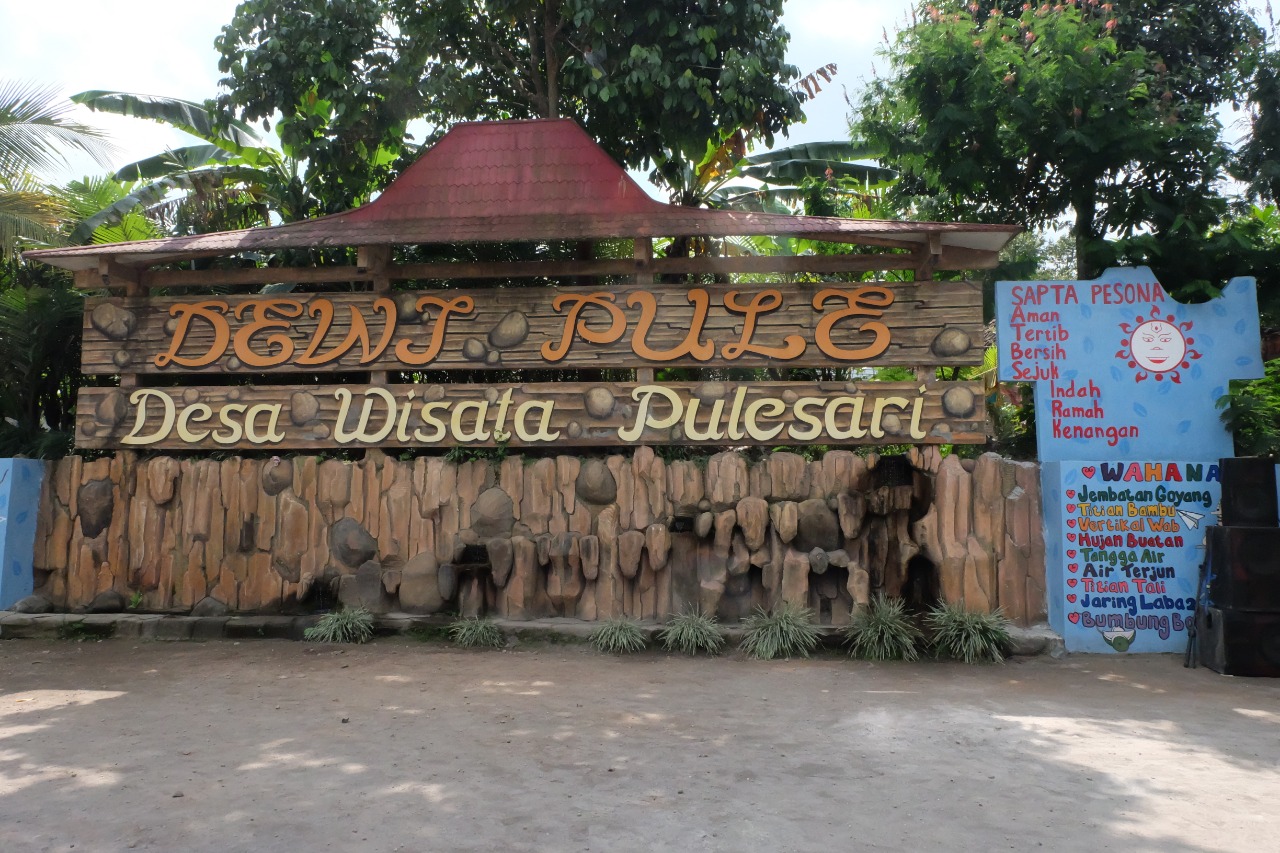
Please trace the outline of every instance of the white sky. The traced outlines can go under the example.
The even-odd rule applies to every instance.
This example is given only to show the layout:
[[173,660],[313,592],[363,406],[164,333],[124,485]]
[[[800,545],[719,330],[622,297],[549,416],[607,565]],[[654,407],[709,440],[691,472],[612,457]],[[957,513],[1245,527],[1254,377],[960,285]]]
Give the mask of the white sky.
[[[97,0],[0,0],[0,81],[24,80],[56,85],[67,95],[91,89],[118,90],[202,101],[216,94],[219,75],[213,41],[222,26],[231,19],[237,0],[125,0],[113,4]],[[847,138],[847,109],[841,87],[854,94],[871,71],[875,51],[885,34],[904,21],[912,0],[786,0],[784,24],[792,36],[788,60],[806,74],[831,61],[840,68],[834,85],[808,104],[808,123],[791,129],[790,142]],[[119,151],[112,165],[121,165],[191,141],[185,135],[146,121],[94,114],[85,110],[83,120],[108,130]],[[66,178],[97,170],[87,161],[78,161]]]

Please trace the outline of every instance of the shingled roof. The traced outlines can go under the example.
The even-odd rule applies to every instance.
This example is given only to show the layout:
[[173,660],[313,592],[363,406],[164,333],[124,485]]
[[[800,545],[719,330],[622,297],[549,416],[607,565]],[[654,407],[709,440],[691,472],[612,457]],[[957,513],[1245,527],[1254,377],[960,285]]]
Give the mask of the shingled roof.
[[653,199],[572,120],[563,119],[469,123],[455,126],[372,202],[347,212],[284,225],[153,240],[31,251],[25,257],[68,269],[94,269],[101,258],[129,266],[148,266],[191,258],[301,248],[473,242],[509,242],[660,237],[790,236],[836,242],[913,248],[929,244],[973,250],[991,258],[1020,230],[1017,226],[864,220],[701,209],[670,205]]

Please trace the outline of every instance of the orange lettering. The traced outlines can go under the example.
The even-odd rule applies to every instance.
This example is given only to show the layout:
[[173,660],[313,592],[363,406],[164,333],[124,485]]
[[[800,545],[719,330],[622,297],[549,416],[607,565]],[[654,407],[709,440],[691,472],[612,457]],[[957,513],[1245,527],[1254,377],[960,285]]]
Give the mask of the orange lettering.
[[724,301],[725,307],[731,312],[745,316],[741,338],[737,343],[724,345],[721,353],[725,359],[736,359],[748,352],[780,360],[789,360],[799,357],[805,350],[806,344],[803,338],[797,335],[787,335],[781,348],[751,343],[760,316],[775,311],[783,306],[783,298],[779,290],[766,290],[758,293],[745,305],[737,301],[738,291],[731,291],[725,294]]
[[[234,311],[235,318],[240,321],[246,312],[251,310],[254,320],[239,330],[234,337],[234,350],[236,355],[245,366],[263,368],[287,363],[294,353],[294,341],[286,334],[280,333],[268,335],[264,340],[268,353],[274,346],[280,349],[275,355],[259,355],[250,345],[253,337],[260,331],[268,329],[290,329],[289,318],[301,316],[303,309],[302,303],[294,299],[261,299],[242,302]],[[277,314],[281,319],[272,319],[271,314]]]
[[823,353],[832,358],[848,361],[863,360],[873,358],[883,353],[890,343],[891,333],[886,324],[876,321],[863,323],[855,331],[874,333],[874,339],[864,347],[853,349],[840,348],[832,339],[832,330],[836,323],[848,317],[880,317],[885,309],[894,302],[894,294],[888,288],[880,286],[864,286],[851,291],[826,288],[813,297],[813,307],[819,311],[829,299],[844,300],[848,307],[829,315],[824,315],[815,331],[815,342]]
[[[425,365],[437,357],[443,345],[449,317],[453,314],[471,314],[474,310],[474,299],[469,296],[461,296],[448,300],[431,295],[425,295],[418,300],[415,310],[422,312],[425,306],[431,305],[439,309],[432,331],[431,338],[426,349],[418,354],[411,350],[411,342],[402,340],[396,344],[395,355],[402,363],[417,366]],[[390,304],[387,326],[392,327],[395,314],[395,305],[388,300]]]
[[375,346],[371,341],[366,322],[356,306],[349,304],[350,326],[347,336],[327,353],[316,354],[332,325],[334,311],[332,303],[326,299],[315,298],[308,307],[308,314],[319,318],[316,331],[306,351],[296,360],[296,364],[308,366],[325,364],[341,357],[359,342],[362,354],[359,363],[366,364],[378,358],[389,344],[395,329],[395,304],[390,298],[380,297],[373,302],[372,311],[384,313],[385,319],[382,336]]
[[[613,343],[621,337],[626,327],[626,316],[614,303],[614,296],[606,293],[582,294],[561,294],[556,296],[552,303],[553,310],[559,312],[566,303],[572,303],[561,340],[557,346],[548,341],[542,345],[541,354],[546,361],[557,362],[566,357],[576,334],[589,343],[604,344]],[[605,309],[610,317],[610,323],[604,331],[593,331],[580,316],[587,306],[595,306]]]
[[[158,368],[172,365],[189,368],[203,367],[216,361],[225,351],[230,339],[230,330],[223,314],[229,307],[225,301],[211,300],[197,303],[177,303],[170,308],[170,316],[180,318],[168,351],[156,356],[154,362]],[[192,321],[197,317],[209,323],[213,330],[213,339],[207,352],[198,358],[185,358],[178,355],[191,328]]]
[[653,361],[671,361],[687,355],[699,361],[706,361],[714,356],[715,345],[710,342],[699,342],[708,312],[710,299],[706,289],[696,288],[688,291],[687,298],[694,307],[694,314],[689,324],[689,330],[682,344],[663,353],[648,347],[646,339],[657,314],[656,300],[652,293],[645,291],[634,292],[627,300],[628,307],[641,306],[641,318],[632,338],[632,349],[637,356]]

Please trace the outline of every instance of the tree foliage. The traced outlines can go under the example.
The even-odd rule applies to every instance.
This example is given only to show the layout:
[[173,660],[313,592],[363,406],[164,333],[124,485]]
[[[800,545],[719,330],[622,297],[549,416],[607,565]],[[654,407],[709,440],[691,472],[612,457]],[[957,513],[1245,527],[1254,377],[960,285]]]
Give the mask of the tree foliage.
[[1097,245],[1108,234],[1162,233],[1185,221],[1206,229],[1225,212],[1225,203],[1214,189],[1228,158],[1214,110],[1221,101],[1240,97],[1261,32],[1237,0],[1126,0],[1114,3],[1068,1],[1054,5],[999,3],[994,7],[952,0],[922,6],[917,22],[901,31],[888,51],[890,75],[874,81],[865,93],[858,131],[887,152],[886,162],[903,173],[900,194],[922,197],[940,214],[1047,226],[1070,212],[1077,246],[1077,274],[1085,278],[1098,270]]
[[699,162],[707,139],[722,139],[726,130],[749,126],[767,141],[800,117],[800,95],[788,86],[798,72],[782,60],[789,36],[779,23],[783,0],[475,0],[244,0],[217,40],[225,92],[217,99],[220,110],[250,121],[279,119],[279,135],[286,153],[306,161],[329,182],[322,194],[334,207],[359,202],[388,179],[398,157],[405,154],[409,124],[421,118],[435,132],[459,120],[573,117],[619,161],[629,167],[678,158]]

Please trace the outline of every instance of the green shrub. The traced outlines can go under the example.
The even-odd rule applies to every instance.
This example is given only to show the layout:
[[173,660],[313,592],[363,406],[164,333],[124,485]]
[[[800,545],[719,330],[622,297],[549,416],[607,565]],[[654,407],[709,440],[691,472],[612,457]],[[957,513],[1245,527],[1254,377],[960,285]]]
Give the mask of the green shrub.
[[851,656],[874,661],[897,660],[914,660],[918,658],[918,644],[922,639],[922,633],[906,612],[904,600],[897,598],[890,599],[878,594],[866,607],[858,610],[844,633]]
[[821,633],[814,620],[812,610],[784,602],[771,614],[759,608],[743,621],[744,635],[740,645],[741,650],[749,656],[763,660],[798,656],[807,658],[818,645]]
[[448,628],[448,636],[453,643],[462,648],[499,648],[505,646],[505,638],[500,628],[492,619],[464,618],[451,623]]
[[1009,628],[1011,624],[999,609],[990,613],[972,613],[965,610],[961,604],[939,604],[926,616],[926,622],[932,633],[932,643],[936,653],[971,663],[1001,662],[1012,645]]
[[344,608],[324,614],[316,625],[304,631],[304,639],[311,641],[329,643],[365,643],[373,636],[373,615],[364,607],[357,608]]
[[620,618],[603,621],[591,634],[588,641],[599,651],[618,654],[640,651],[646,647],[647,641],[639,625],[630,620]]
[[668,651],[679,652],[690,655],[694,655],[701,651],[714,655],[720,652],[725,642],[716,619],[694,611],[686,611],[671,618],[666,625],[658,634],[658,638]]

